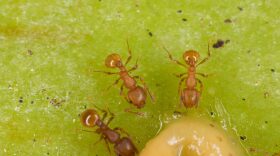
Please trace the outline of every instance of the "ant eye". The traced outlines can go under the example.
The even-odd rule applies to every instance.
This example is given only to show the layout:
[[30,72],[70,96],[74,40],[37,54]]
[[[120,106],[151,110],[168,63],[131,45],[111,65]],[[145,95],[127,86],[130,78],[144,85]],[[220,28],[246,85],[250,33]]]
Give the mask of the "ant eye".
[[197,59],[194,55],[193,57],[196,63]]
[[115,66],[116,62],[115,64],[115,60],[111,60],[109,63],[109,64],[111,67]]
[[96,121],[97,122],[99,118],[96,114],[94,114],[87,116],[87,118],[85,120],[85,124],[89,126],[93,126],[96,125]]

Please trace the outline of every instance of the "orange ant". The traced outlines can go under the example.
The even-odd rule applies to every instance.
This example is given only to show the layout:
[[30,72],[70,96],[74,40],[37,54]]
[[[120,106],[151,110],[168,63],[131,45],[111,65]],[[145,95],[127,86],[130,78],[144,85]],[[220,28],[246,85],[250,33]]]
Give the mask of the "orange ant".
[[[100,110],[103,112],[103,116],[100,120],[100,116],[98,115],[96,110],[92,109],[86,109],[81,115],[81,122],[85,127],[92,128],[96,126],[99,127],[94,131],[102,136],[100,138],[96,143],[104,139],[106,143],[107,148],[111,156],[111,151],[109,145],[109,143],[114,144],[114,152],[115,152],[117,156],[135,156],[138,151],[137,149],[129,137],[128,133],[127,133],[122,129],[117,127],[113,129],[109,128],[108,126],[112,120],[113,120],[114,116],[110,111]],[[108,112],[109,112],[111,116],[108,121],[104,123],[105,118],[107,117]],[[121,137],[121,133],[123,133],[128,136],[126,137]]]
[[[123,65],[120,55],[115,53],[108,55],[105,61],[105,65],[109,68],[119,68],[120,71],[118,72],[94,71],[96,72],[100,72],[104,73],[108,75],[113,75],[115,74],[120,76],[108,89],[115,85],[119,84],[119,80],[123,80],[123,84],[121,85],[120,94],[122,96],[126,99],[127,102],[131,103],[139,109],[143,107],[144,107],[145,103],[146,103],[147,91],[153,102],[155,100],[154,99],[149,90],[143,79],[139,76],[131,76],[129,73],[137,69],[138,67],[138,59],[136,62],[135,66],[128,70],[127,71],[126,66],[130,61],[132,57],[131,50],[129,47],[128,40],[127,42],[128,51],[129,55],[126,61]],[[124,111],[139,114],[141,115],[141,113],[130,111],[134,108],[128,108]],[[124,85],[128,90],[127,95],[123,95],[123,89]],[[136,81],[135,79],[139,79],[143,85],[143,87],[139,86]]]
[[[205,77],[209,76],[208,75],[201,73],[196,73],[196,68],[200,65],[206,62],[210,57],[210,53],[209,42],[208,45],[208,56],[204,59],[198,63],[198,60],[200,56],[198,52],[194,50],[188,50],[184,52],[183,57],[187,65],[184,64],[174,59],[173,58],[169,51],[164,47],[163,47],[168,54],[169,59],[179,65],[185,67],[183,68],[188,68],[188,71],[185,73],[181,73],[183,74],[175,75],[181,79],[179,83],[178,94],[180,94],[180,103],[184,105],[187,108],[197,107],[199,99],[202,93],[203,87],[202,81],[197,78],[196,79],[196,74]],[[182,92],[181,86],[182,88],[182,83],[185,79],[186,87]],[[200,89],[199,92],[196,88],[197,84],[197,81],[200,85]]]

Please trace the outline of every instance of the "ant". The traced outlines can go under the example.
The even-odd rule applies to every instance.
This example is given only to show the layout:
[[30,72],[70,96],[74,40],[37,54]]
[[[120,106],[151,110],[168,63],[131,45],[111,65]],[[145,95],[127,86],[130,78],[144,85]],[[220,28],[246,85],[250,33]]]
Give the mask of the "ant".
[[[108,126],[112,120],[113,120],[114,116],[110,111],[100,110],[103,112],[103,116],[101,119],[100,117],[95,109],[86,109],[81,115],[81,121],[83,125],[83,126],[91,128],[97,126],[98,128],[94,131],[102,136],[100,138],[96,143],[104,139],[106,143],[107,148],[111,156],[111,151],[109,145],[109,143],[114,144],[114,150],[117,156],[135,156],[138,151],[137,149],[129,137],[128,133],[127,133],[122,129],[117,127],[113,129],[109,128]],[[104,121],[107,116],[108,112],[109,112],[111,116],[108,121],[105,124]],[[127,135],[127,137],[121,137],[121,133],[123,133]]]
[[[196,68],[200,65],[204,63],[209,59],[211,55],[210,53],[209,42],[208,45],[208,56],[198,63],[198,60],[200,56],[198,52],[194,50],[189,50],[185,51],[183,55],[183,59],[184,59],[186,64],[184,64],[174,59],[173,58],[170,52],[164,47],[163,46],[164,49],[167,53],[170,60],[183,67],[188,69],[188,71],[184,73],[175,76],[181,78],[178,89],[178,94],[180,94],[180,101],[181,105],[183,104],[186,108],[190,108],[195,107],[197,108],[199,99],[202,93],[203,87],[202,81],[195,77],[198,75],[205,77],[208,77],[208,75],[202,73],[198,73],[196,72]],[[186,84],[186,89],[185,87],[182,91],[182,84],[184,80]],[[200,90],[196,90],[197,82],[200,84]]]
[[[119,54],[113,53],[107,56],[106,60],[105,58],[105,63],[106,67],[111,68],[119,68],[120,71],[118,72],[94,71],[104,73],[108,75],[119,75],[120,77],[110,86],[107,88],[109,89],[113,86],[118,84],[120,80],[123,80],[123,84],[121,86],[120,91],[120,95],[124,97],[128,103],[130,103],[137,107],[138,109],[143,108],[146,102],[147,95],[147,91],[152,101],[154,101],[154,99],[143,79],[139,76],[131,76],[130,73],[138,68],[138,58],[136,62],[136,63],[131,69],[127,70],[126,66],[130,61],[132,57],[131,50],[127,40],[127,46],[129,55],[124,65]],[[141,115],[141,113],[130,111],[134,108],[128,108],[124,110],[127,112],[139,114]],[[140,80],[143,85],[143,87],[137,85],[136,79]],[[123,90],[124,85],[128,90],[127,95],[124,95]]]

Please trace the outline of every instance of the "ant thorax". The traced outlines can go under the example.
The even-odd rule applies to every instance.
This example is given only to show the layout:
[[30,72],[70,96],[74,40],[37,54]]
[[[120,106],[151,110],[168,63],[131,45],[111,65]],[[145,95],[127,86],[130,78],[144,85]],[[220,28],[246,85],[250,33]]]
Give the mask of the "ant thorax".
[[189,72],[195,72],[196,70],[195,66],[190,66],[189,68]]
[[120,139],[120,134],[109,128],[107,129],[102,132],[105,137],[112,143],[117,143]]

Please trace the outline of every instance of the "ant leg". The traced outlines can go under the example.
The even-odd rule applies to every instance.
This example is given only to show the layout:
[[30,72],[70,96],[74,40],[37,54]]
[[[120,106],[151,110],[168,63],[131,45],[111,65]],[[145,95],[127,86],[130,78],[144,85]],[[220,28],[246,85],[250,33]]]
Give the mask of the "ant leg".
[[92,71],[94,72],[105,73],[103,74],[112,75],[119,74],[119,72],[114,72],[100,71]]
[[179,78],[180,78],[187,74],[188,73],[182,73],[180,74],[172,74],[175,76]]
[[188,77],[184,77],[180,80],[178,90],[178,94],[180,94],[182,89],[181,90],[182,86],[183,81]]
[[101,135],[99,139],[100,140],[98,140],[92,145],[95,145],[104,139],[106,138],[102,135]]
[[208,60],[209,60],[209,59],[211,55],[209,44],[209,41],[208,43],[208,54],[206,58],[205,58],[200,62],[195,66],[197,66],[204,63]]
[[107,88],[108,91],[111,87],[112,87],[118,84],[120,79],[122,78],[118,78],[114,83]]
[[109,125],[112,120],[113,120],[115,116],[109,109],[109,108],[106,107],[107,110],[102,109],[96,106],[95,106],[97,109],[103,113],[102,119],[101,119],[103,122],[108,115],[109,113],[110,117],[109,119],[106,123],[106,125]]
[[127,42],[127,46],[129,55],[125,63],[125,66],[129,63],[132,57],[132,53],[130,47],[129,46],[128,39]]
[[134,76],[134,78],[136,78],[140,80],[144,87],[144,88],[148,93],[153,103],[155,101],[154,98],[154,97],[151,93],[145,82],[142,77],[138,76]]
[[186,68],[186,65],[182,63],[177,60],[174,59],[169,51],[163,46],[164,50],[167,52],[168,56],[168,57],[171,61],[176,63],[177,64],[182,66]]
[[208,74],[200,73],[196,73],[196,74],[206,78],[210,75]]
[[187,77],[184,77],[180,80],[178,88],[178,93],[180,97],[180,106],[181,106],[185,105],[183,104],[182,91],[182,84]]
[[102,121],[104,121],[108,114],[105,110],[104,112],[102,111],[103,112]]
[[[80,129],[81,131],[90,132],[95,132],[97,131],[93,131]],[[77,130],[79,130],[78,128]]]
[[128,103],[132,103],[131,102],[128,98],[123,92],[123,88],[124,84],[122,84],[120,90],[120,94],[124,99],[125,97],[125,99]]
[[180,106],[184,106],[183,99],[184,99],[184,95],[182,95],[182,89],[180,92]]
[[136,70],[138,67],[138,58],[136,61],[136,64],[130,69],[127,71],[130,72]]
[[109,108],[108,111],[111,116],[107,122],[106,125],[109,125],[114,118],[116,116],[111,112],[110,112]]
[[114,118],[114,116],[111,116],[107,122],[106,125],[108,126]]
[[199,92],[201,96],[203,89],[203,85],[202,81],[196,78],[196,79],[200,85],[200,91]]
[[128,137],[130,137],[130,135],[123,129],[119,127],[117,127],[112,130],[116,131],[120,131],[119,132],[124,134]]
[[133,111],[131,110],[135,108],[129,107],[131,108],[127,108],[123,111],[130,113],[140,116],[144,116],[144,113],[140,112]]
[[104,139],[106,144],[106,146],[110,154],[110,156],[112,155],[109,145],[108,140]]
[[103,120],[101,121],[105,120],[106,116],[107,118],[108,112],[105,110],[100,108],[95,105],[94,106],[94,107],[103,113],[101,120]]

